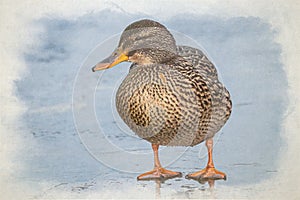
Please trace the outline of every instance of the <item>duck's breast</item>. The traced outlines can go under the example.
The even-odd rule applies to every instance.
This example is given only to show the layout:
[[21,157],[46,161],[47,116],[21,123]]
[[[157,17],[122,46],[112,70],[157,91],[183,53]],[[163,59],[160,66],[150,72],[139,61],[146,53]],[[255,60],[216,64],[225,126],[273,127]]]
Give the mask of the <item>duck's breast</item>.
[[120,116],[129,127],[140,137],[147,140],[152,143],[171,146],[187,146],[191,145],[198,131],[201,117],[201,113],[199,109],[199,98],[195,93],[195,89],[190,80],[178,71],[167,66],[163,65],[149,65],[145,66],[136,66],[132,68],[121,84],[116,95],[116,104],[117,110]]

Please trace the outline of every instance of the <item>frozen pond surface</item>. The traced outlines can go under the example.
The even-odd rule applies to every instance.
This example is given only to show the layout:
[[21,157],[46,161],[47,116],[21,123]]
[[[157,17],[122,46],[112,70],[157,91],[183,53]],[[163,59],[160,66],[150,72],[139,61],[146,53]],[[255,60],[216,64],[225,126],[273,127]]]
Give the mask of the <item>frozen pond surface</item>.
[[[130,23],[141,18],[146,18],[150,16],[136,16],[108,11],[86,15],[73,21],[49,17],[33,22],[33,26],[38,26],[42,30],[36,37],[36,43],[24,55],[29,72],[23,79],[17,82],[18,96],[29,109],[22,118],[24,123],[20,129],[28,130],[22,135],[30,144],[18,162],[26,166],[26,170],[14,175],[18,178],[27,181],[37,191],[32,198],[53,198],[59,193],[68,197],[87,197],[94,193],[102,194],[98,197],[151,198],[159,197],[166,198],[249,198],[257,192],[252,189],[252,185],[268,179],[277,173],[279,152],[287,146],[280,137],[281,125],[287,105],[287,80],[280,61],[281,48],[273,41],[277,31],[271,29],[270,25],[258,18],[234,18],[222,19],[210,16],[178,16],[170,20],[161,22],[171,29],[186,34],[200,44],[217,67],[222,80],[232,95],[233,111],[231,118],[215,138],[214,159],[217,168],[227,173],[228,181],[216,181],[215,190],[210,190],[207,183],[203,184],[182,178],[168,180],[163,183],[155,182],[136,182],[136,176],[145,169],[152,169],[152,155],[150,144],[134,136],[116,115],[113,103],[115,89],[128,70],[129,64],[125,63],[102,73],[91,73],[91,66],[107,55],[114,46],[108,46],[116,41],[101,43],[112,35],[119,33]],[[170,169],[183,172],[183,175],[204,168],[207,161],[204,143],[192,148],[162,148],[160,161]],[[95,96],[95,113],[86,112],[74,123],[72,108],[73,85],[80,83],[76,90],[92,91],[89,96],[75,96],[75,112],[81,113],[80,109],[93,106]],[[105,140],[119,148],[119,152],[126,151],[139,154],[139,159],[126,160],[110,149],[103,150],[104,144],[96,142]],[[100,43],[109,45],[100,51],[107,52],[106,55],[90,54],[89,59],[85,60],[91,51]],[[93,146],[93,150],[89,154],[84,145]],[[93,128],[101,126],[102,135]],[[82,142],[81,138],[87,137],[90,143]],[[96,116],[98,124],[90,120]],[[105,158],[104,165],[98,159]],[[77,75],[79,71],[84,74]]]

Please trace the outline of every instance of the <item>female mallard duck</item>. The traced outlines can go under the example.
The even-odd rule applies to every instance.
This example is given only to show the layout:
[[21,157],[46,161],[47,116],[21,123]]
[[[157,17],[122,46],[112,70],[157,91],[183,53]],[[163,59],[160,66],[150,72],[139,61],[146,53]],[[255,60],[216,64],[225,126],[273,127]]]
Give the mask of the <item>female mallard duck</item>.
[[171,178],[181,176],[181,172],[176,172],[164,169],[161,165],[158,156],[158,151],[159,145],[172,146],[193,146],[205,141],[208,151],[208,162],[206,168],[200,171],[189,174],[185,177],[195,179],[226,179],[226,175],[222,172],[215,170],[212,158],[213,137],[227,121],[231,113],[232,106],[229,93],[218,79],[217,72],[215,67],[200,50],[191,47],[183,46],[176,46],[175,40],[169,31],[160,23],[150,20],[140,20],[129,25],[122,34],[117,48],[110,56],[99,63],[91,70],[96,71],[110,68],[121,62],[128,61],[133,63],[128,74],[121,84],[117,92],[116,99],[117,111],[126,124],[140,137],[152,143],[152,147],[154,152],[154,169],[138,176],[138,180],[146,179],[165,178]]

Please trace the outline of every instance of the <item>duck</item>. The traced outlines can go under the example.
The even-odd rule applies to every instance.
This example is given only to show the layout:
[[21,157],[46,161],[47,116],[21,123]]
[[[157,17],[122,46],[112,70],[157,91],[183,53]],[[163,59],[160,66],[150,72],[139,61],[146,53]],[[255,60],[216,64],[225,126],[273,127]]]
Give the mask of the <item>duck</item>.
[[182,173],[166,169],[161,164],[159,158],[159,146],[194,146],[204,142],[207,148],[208,156],[208,162],[204,169],[186,175],[186,179],[205,180],[226,179],[226,173],[216,170],[213,160],[213,138],[227,122],[232,112],[232,103],[229,91],[225,87],[219,80],[216,68],[203,52],[197,48],[186,46],[178,46],[171,32],[163,25],[155,20],[143,19],[132,23],[125,28],[120,37],[118,45],[111,55],[93,66],[92,71],[106,70],[117,65],[122,62],[132,62],[128,73],[118,88],[116,95],[116,107],[120,116],[130,129],[141,138],[151,143],[154,156],[154,168],[138,176],[137,180],[165,179],[181,177]]

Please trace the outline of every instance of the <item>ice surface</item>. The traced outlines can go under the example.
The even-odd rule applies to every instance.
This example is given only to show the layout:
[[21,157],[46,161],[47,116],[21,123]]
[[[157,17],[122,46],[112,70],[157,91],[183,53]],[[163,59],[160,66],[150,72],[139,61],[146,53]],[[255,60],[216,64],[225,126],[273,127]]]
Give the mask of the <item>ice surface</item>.
[[[231,93],[233,102],[233,112],[229,121],[215,138],[214,158],[217,168],[227,173],[228,181],[217,181],[217,191],[211,192],[206,185],[202,185],[197,182],[180,179],[169,180],[164,183],[146,182],[137,182],[135,178],[138,172],[143,171],[145,166],[152,169],[152,156],[149,143],[138,138],[123,124],[116,114],[113,101],[115,89],[127,72],[129,65],[125,63],[104,72],[93,73],[90,69],[96,62],[107,56],[114,46],[108,46],[117,42],[118,36],[110,37],[121,32],[129,23],[148,16],[123,14],[105,9],[105,11],[85,15],[75,20],[68,20],[60,18],[43,18],[33,24],[42,28],[42,32],[37,36],[35,44],[23,54],[29,71],[28,75],[17,82],[18,96],[28,108],[22,119],[28,132],[22,132],[22,136],[32,141],[32,145],[16,162],[26,166],[26,171],[21,171],[14,175],[39,187],[38,182],[49,182],[52,186],[34,196],[40,198],[51,197],[58,191],[63,191],[62,195],[86,197],[96,191],[104,197],[148,197],[153,198],[158,195],[162,197],[185,198],[201,197],[208,198],[226,197],[233,198],[236,192],[240,198],[252,195],[251,185],[267,179],[277,174],[279,151],[286,145],[280,137],[281,125],[287,106],[287,80],[281,61],[281,47],[274,40],[276,33],[269,24],[259,18],[249,17],[236,17],[224,19],[211,16],[180,15],[161,22],[172,30],[181,32],[194,39],[205,51],[217,67],[221,79]],[[204,167],[206,163],[206,151],[203,144],[190,148],[168,148],[161,151],[161,161],[171,169],[188,173]],[[103,148],[105,144],[98,143],[99,149],[86,149],[77,132],[79,130],[81,137],[87,137],[93,147],[97,147],[97,141],[109,141],[122,151],[141,154],[145,154],[144,159],[126,160],[116,156],[120,153]],[[92,91],[84,96],[76,96],[75,111],[80,114],[82,109],[95,106],[94,113],[87,112],[74,122],[72,108],[72,95],[78,90]],[[171,157],[175,158],[185,150],[187,151],[171,162],[166,161]],[[240,196],[239,187],[243,186],[245,196]],[[101,43],[100,56],[94,48]],[[100,127],[105,139],[96,131]],[[90,120],[95,117],[99,120],[97,124]],[[229,186],[232,195],[225,195]],[[104,164],[97,160],[106,157]],[[128,172],[128,166],[135,166],[132,170]],[[80,77],[85,79],[78,79],[78,72],[82,73]],[[73,90],[79,80],[80,85]],[[110,158],[113,167],[108,164]],[[77,129],[79,124],[81,129]]]

